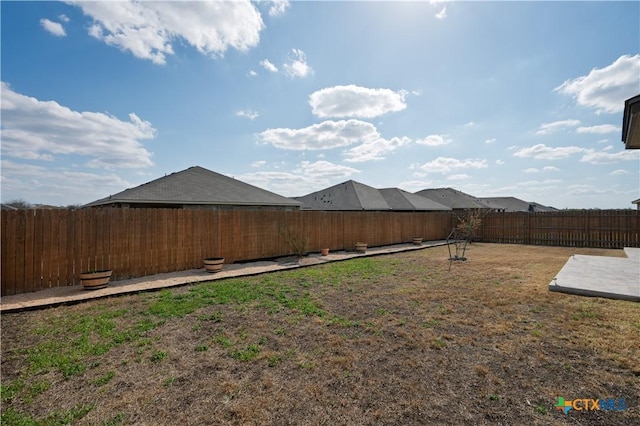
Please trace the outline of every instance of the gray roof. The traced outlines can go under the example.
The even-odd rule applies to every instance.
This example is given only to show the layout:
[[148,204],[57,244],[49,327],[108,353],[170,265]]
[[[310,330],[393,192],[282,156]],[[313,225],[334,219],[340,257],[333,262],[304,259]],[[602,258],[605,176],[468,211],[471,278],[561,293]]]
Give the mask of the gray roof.
[[272,206],[300,207],[300,203],[296,201],[198,166],[194,166],[182,171],[174,173],[99,200],[89,203],[85,207],[97,206],[118,203],[204,205]]
[[555,208],[546,206],[533,202],[529,202],[513,197],[480,197],[479,200],[483,202],[493,209],[498,209],[510,212],[539,212],[558,211]]
[[391,207],[377,189],[352,180],[350,180],[331,187],[299,197],[293,197],[303,203],[303,208],[313,210],[339,210],[343,211],[360,210],[391,210]]
[[432,200],[449,207],[452,209],[485,209],[489,207],[475,197],[452,188],[437,188],[435,189],[426,189],[416,192],[416,194]]
[[398,188],[386,188],[379,190],[385,200],[393,210],[402,211],[412,211],[416,210],[427,211],[434,211],[451,210],[451,208],[432,200],[403,190]]

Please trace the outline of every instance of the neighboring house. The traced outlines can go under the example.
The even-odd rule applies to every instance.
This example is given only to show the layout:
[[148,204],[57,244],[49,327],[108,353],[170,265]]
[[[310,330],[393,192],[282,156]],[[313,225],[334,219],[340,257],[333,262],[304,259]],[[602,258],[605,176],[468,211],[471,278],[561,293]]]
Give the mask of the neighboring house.
[[640,149],[640,95],[635,96],[626,100],[624,109],[622,131],[622,140],[625,144],[625,149]]
[[1,210],[7,210],[5,211],[14,210],[20,210],[16,207],[12,206],[11,205],[2,203],[0,206]]
[[640,199],[639,199],[632,201],[632,204],[635,204],[637,206],[637,210],[640,211]]
[[294,198],[304,203],[302,209],[318,210],[359,211],[363,210],[374,211],[447,211],[452,209],[448,207],[433,201],[397,188],[378,189],[355,181],[350,180],[304,196]]
[[546,206],[533,202],[529,202],[513,197],[480,197],[479,200],[493,210],[509,212],[543,212],[558,211],[555,208]]
[[302,209],[313,210],[324,210],[357,211],[365,210],[380,211],[391,210],[391,207],[377,189],[355,181],[350,180],[331,187],[299,197],[293,198],[303,203]]
[[378,190],[392,210],[397,211],[448,211],[452,210],[451,208],[432,200],[403,190],[398,188],[387,188]]
[[299,210],[301,203],[204,168],[196,166],[179,172],[173,173],[147,183],[90,203],[82,207],[107,207],[154,208],[191,208],[214,209],[266,209]]
[[426,189],[416,192],[416,194],[429,199],[446,206],[454,210],[465,209],[487,209],[491,208],[477,198],[452,188],[438,188],[436,189]]

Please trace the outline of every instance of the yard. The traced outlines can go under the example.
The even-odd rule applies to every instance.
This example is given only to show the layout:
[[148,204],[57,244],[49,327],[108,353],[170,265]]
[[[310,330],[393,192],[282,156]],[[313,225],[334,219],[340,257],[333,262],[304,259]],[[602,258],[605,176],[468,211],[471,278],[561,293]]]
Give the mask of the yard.
[[[573,253],[623,257],[623,251],[492,244],[473,244],[467,251],[468,261],[453,263],[450,272],[446,246],[379,257],[363,258],[289,271],[219,281],[44,310],[2,315],[2,424],[89,424],[93,425],[158,424],[506,424],[640,424],[640,303],[550,293],[546,286]],[[559,399],[600,399],[601,410],[572,410],[565,414],[554,407]]]

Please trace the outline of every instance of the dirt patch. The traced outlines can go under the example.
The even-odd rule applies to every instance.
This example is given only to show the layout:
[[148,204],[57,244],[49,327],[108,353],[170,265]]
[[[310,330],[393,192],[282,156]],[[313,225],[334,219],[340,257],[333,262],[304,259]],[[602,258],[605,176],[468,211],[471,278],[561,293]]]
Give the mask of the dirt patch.
[[[447,247],[349,261],[134,296],[126,296],[73,306],[2,316],[2,351],[3,421],[31,419],[53,421],[64,416],[79,424],[509,424],[639,424],[640,416],[640,303],[550,293],[546,287],[571,254],[623,256],[623,251],[483,244],[474,244],[467,250],[467,262],[455,262],[449,271]],[[572,411],[565,415],[554,407],[559,396],[568,400],[585,398],[624,401],[626,410]]]

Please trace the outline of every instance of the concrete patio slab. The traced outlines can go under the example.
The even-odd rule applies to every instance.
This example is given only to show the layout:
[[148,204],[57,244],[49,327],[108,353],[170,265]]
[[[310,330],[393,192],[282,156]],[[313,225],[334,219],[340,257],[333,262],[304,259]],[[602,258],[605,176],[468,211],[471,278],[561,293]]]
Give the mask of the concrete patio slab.
[[382,255],[446,245],[447,241],[428,241],[419,246],[411,244],[401,244],[368,248],[365,253],[358,253],[354,251],[342,251],[332,252],[327,256],[321,256],[317,253],[313,253],[304,257],[298,262],[291,256],[274,260],[249,262],[233,264],[225,264],[222,271],[212,274],[202,269],[191,270],[160,274],[125,280],[111,282],[108,287],[97,290],[85,290],[82,285],[57,287],[39,291],[1,297],[0,302],[0,313],[14,312],[82,302],[95,299],[161,289],[207,281],[212,281],[227,278],[255,275],[263,273],[292,269],[348,259],[352,258]]
[[564,266],[549,284],[549,290],[559,292],[579,295],[636,301],[640,302],[640,248],[624,248],[627,258],[583,255],[572,255]]

